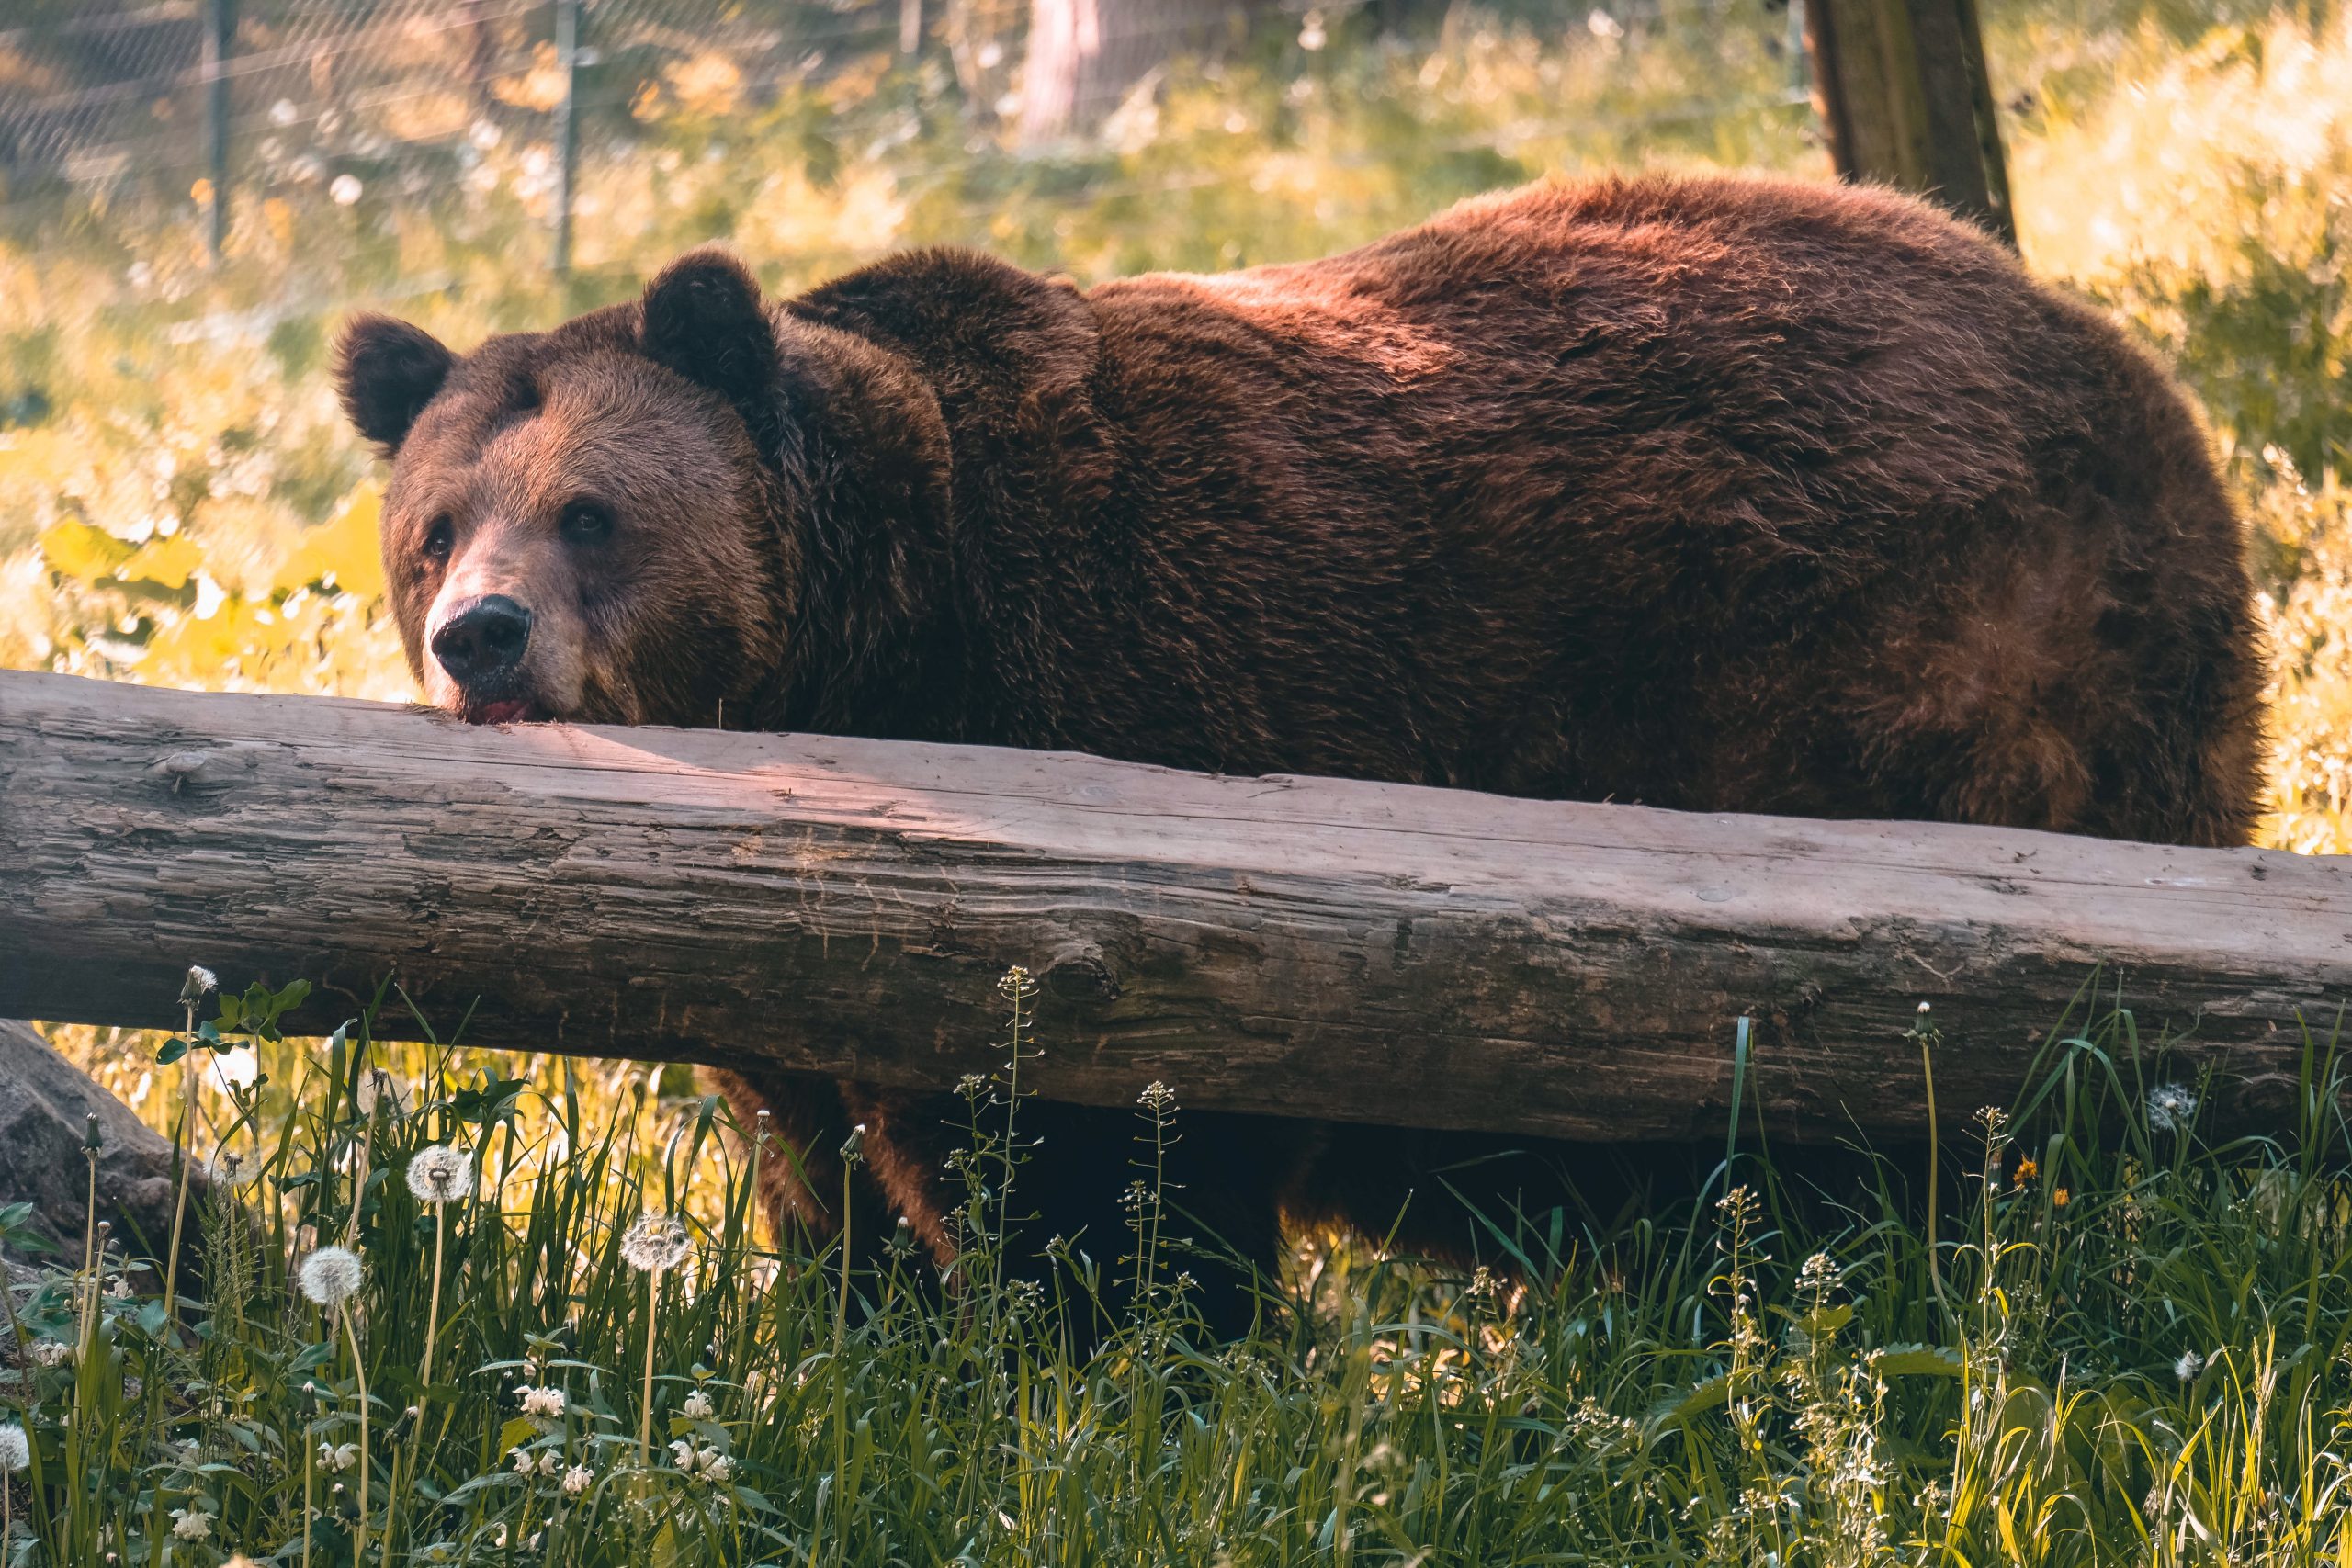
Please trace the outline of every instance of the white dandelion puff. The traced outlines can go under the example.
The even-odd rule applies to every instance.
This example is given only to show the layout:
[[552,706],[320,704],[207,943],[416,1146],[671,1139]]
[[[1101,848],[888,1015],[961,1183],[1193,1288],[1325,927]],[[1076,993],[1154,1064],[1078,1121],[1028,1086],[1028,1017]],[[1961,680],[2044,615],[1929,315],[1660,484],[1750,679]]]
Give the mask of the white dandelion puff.
[[635,1222],[624,1235],[620,1248],[623,1258],[632,1268],[644,1273],[661,1274],[683,1263],[692,1248],[685,1224],[673,1215],[647,1213]]
[[190,965],[187,973],[180,999],[191,1005],[218,987],[217,976],[209,969],[200,965]]
[[474,1188],[474,1166],[468,1152],[453,1145],[440,1145],[420,1150],[408,1163],[406,1178],[410,1191],[422,1202],[440,1206],[470,1196]]
[[2206,1359],[2194,1349],[2183,1353],[2176,1362],[2174,1368],[2175,1375],[2179,1382],[2186,1383],[2195,1379],[2201,1371],[2206,1364]]
[[348,1301],[360,1288],[364,1275],[362,1261],[356,1252],[336,1245],[318,1248],[304,1258],[298,1271],[299,1287],[309,1300],[322,1307],[334,1310]]
[[2179,1133],[2187,1131],[2194,1119],[2199,1104],[2198,1097],[2183,1084],[2172,1083],[2157,1087],[2149,1092],[2147,1100],[2147,1117],[2152,1129],[2162,1133]]
[[30,1463],[30,1449],[27,1431],[21,1424],[14,1422],[0,1426],[0,1473],[12,1474],[28,1469]]

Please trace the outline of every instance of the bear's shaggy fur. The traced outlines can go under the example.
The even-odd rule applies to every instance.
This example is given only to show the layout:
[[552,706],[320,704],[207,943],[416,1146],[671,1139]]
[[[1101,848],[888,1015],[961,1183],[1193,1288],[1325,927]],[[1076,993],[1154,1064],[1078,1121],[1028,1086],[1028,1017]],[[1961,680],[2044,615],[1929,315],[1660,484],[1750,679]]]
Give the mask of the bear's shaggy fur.
[[[1083,291],[967,252],[901,254],[775,306],[723,255],[688,255],[628,303],[456,356],[414,328],[364,317],[345,334],[341,381],[353,421],[394,460],[383,538],[398,624],[430,694],[467,716],[731,726],[1067,749],[1206,771],[1320,773],[1673,807],[1994,823],[2201,845],[2244,842],[2256,810],[2261,672],[2238,532],[2198,423],[2160,371],[2097,314],[2030,282],[2010,256],[1921,204],[1883,192],[1752,179],[1655,177],[1546,185],[1466,203],[1414,230],[1335,259],[1216,276],[1146,276]],[[1277,1258],[1277,1211],[1344,1221],[1454,1258],[1480,1245],[1466,1213],[1617,1199],[1592,1152],[1552,1146],[1496,1159],[1493,1140],[1317,1125],[1308,1104],[1295,1124],[1187,1114],[1175,1201],[1238,1254],[1203,1297],[1216,1327],[1247,1325],[1246,1273]],[[865,1122],[869,1213],[902,1214],[944,1257],[944,1168],[961,1105],[851,1084],[738,1081],[802,1149],[816,1195],[837,1191],[842,1131]],[[1024,1199],[1113,1273],[1135,1122],[1129,1112],[1038,1105]],[[528,647],[491,657],[457,619],[494,596]],[[777,1204],[821,1234],[823,1203],[786,1179]]]

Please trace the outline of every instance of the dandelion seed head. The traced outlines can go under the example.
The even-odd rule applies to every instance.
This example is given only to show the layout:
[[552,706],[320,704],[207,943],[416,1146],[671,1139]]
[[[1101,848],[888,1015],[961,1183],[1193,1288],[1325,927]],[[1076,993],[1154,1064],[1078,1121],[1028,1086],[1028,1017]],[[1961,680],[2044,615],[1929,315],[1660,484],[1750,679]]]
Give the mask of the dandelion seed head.
[[2174,1371],[2177,1381],[2186,1383],[2194,1380],[2201,1371],[2206,1364],[2206,1358],[2193,1349],[2184,1352],[2175,1364]]
[[304,1258],[298,1271],[299,1287],[309,1300],[323,1308],[338,1308],[358,1292],[365,1274],[360,1258],[353,1251],[336,1245],[318,1248]]
[[0,1473],[12,1474],[28,1469],[30,1463],[30,1449],[27,1431],[21,1424],[12,1422],[0,1426]]
[[624,1235],[619,1250],[628,1266],[641,1272],[658,1274],[668,1271],[684,1261],[692,1248],[685,1224],[673,1215],[647,1213],[639,1217]]
[[182,995],[183,1001],[191,1003],[218,988],[218,979],[214,972],[202,965],[189,965],[185,978]]
[[2187,1131],[2193,1121],[2199,1105],[2198,1097],[2183,1084],[2173,1083],[2159,1086],[2150,1091],[2147,1100],[2147,1118],[2152,1130],[2163,1133],[2176,1134]]
[[438,1207],[471,1196],[474,1187],[474,1165],[468,1152],[453,1145],[439,1145],[418,1151],[409,1161],[405,1179],[411,1191],[420,1201]]

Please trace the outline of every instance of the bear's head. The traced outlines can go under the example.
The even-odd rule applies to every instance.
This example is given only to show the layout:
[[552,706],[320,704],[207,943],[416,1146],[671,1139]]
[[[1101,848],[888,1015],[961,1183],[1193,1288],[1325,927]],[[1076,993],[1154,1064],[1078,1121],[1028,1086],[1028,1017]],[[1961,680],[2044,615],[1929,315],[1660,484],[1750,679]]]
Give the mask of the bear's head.
[[[639,301],[589,313],[548,333],[498,335],[460,356],[415,326],[372,314],[350,321],[337,344],[338,391],[351,422],[391,463],[381,536],[389,594],[411,665],[431,702],[475,723],[545,718],[626,724],[771,724],[809,683],[843,682],[874,650],[847,645],[840,599],[876,600],[902,616],[920,609],[934,534],[944,526],[947,446],[935,397],[902,363],[851,334],[767,310],[751,275],[724,254],[690,254],[656,276]],[[873,641],[877,615],[866,610],[859,635]]]

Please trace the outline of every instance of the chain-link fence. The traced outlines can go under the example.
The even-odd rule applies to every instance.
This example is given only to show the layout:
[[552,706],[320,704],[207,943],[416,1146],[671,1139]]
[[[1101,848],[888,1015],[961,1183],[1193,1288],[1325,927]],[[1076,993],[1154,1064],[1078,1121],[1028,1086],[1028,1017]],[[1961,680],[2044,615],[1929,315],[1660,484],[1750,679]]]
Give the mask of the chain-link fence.
[[[901,181],[935,186],[994,158],[1068,150],[1072,135],[1122,134],[1119,114],[1170,73],[1241,62],[1300,80],[1346,34],[1361,52],[1468,30],[1458,7],[1368,0],[1319,4],[1189,0],[24,0],[16,25],[0,29],[0,220],[36,222],[78,201],[153,203],[194,220],[217,257],[243,211],[259,211],[273,196],[423,205],[481,175],[493,149],[523,150],[509,175],[544,221],[541,259],[560,271],[571,261],[583,161],[625,162],[643,150],[648,124],[696,110],[751,132],[841,143],[819,164],[907,143]],[[1413,154],[1438,160],[1539,141],[1547,134],[1644,133],[1746,115],[1803,119],[1802,55],[1786,0],[1526,0],[1477,12],[1476,26],[1576,40],[1598,59],[1614,49],[1638,104],[1608,104],[1607,71],[1564,82],[1549,118],[1422,139]],[[1706,91],[1663,104],[1640,92],[1645,58],[1622,41],[1646,31],[1700,35],[1738,28],[1745,51],[1781,63],[1724,73]],[[1068,202],[1199,186],[1216,171],[1160,168],[1139,188],[1131,172],[1099,168],[1057,192]],[[928,110],[919,136],[871,114],[891,78],[953,107],[960,134],[944,138]]]

